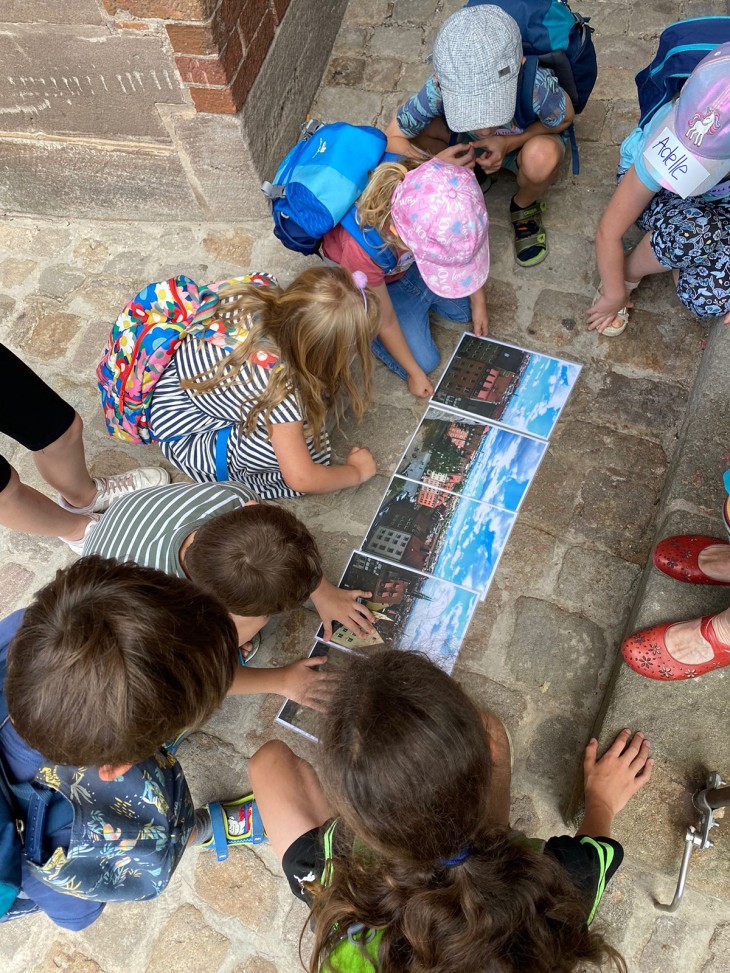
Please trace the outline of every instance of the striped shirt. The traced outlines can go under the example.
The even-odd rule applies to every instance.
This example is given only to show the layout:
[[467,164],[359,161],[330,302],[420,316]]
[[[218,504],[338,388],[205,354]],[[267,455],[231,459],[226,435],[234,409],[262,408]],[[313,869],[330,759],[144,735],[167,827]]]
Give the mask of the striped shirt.
[[138,491],[120,498],[113,503],[84,543],[84,556],[94,554],[122,561],[132,561],[141,566],[154,568],[177,577],[186,577],[179,559],[180,548],[188,536],[212,518],[238,509],[257,498],[248,488],[236,483],[227,482],[208,484],[177,483]]
[[[281,473],[264,418],[260,414],[252,434],[242,433],[241,424],[268,385],[277,358],[264,352],[241,365],[236,384],[195,394],[179,386],[182,379],[192,379],[228,358],[229,349],[188,336],[181,343],[174,357],[156,384],[150,411],[152,428],[167,459],[192,478],[200,482],[216,481],[216,441],[219,430],[234,427],[227,448],[228,478],[245,484],[264,500],[302,496],[288,487]],[[292,391],[271,413],[268,420],[272,424],[302,422],[304,417],[296,394]],[[305,436],[310,456],[315,463],[326,465],[330,462],[330,445],[325,432],[322,437],[322,448],[317,450],[305,427]],[[230,365],[224,374],[231,373]]]

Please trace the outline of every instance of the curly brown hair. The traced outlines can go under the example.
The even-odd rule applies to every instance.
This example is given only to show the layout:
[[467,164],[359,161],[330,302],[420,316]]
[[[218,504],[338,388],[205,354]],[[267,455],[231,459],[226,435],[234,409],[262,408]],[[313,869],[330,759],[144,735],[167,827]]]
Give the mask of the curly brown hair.
[[[322,728],[322,786],[339,817],[329,884],[313,884],[315,940],[309,971],[315,973],[328,969],[327,959],[345,930],[355,923],[383,931],[378,953],[378,973],[572,973],[610,961],[625,973],[624,959],[587,922],[590,906],[558,861],[512,839],[509,832],[488,819],[491,764],[488,739],[479,712],[458,684],[425,658],[413,653],[387,651],[350,662]],[[446,867],[442,862],[467,851],[462,863]]]

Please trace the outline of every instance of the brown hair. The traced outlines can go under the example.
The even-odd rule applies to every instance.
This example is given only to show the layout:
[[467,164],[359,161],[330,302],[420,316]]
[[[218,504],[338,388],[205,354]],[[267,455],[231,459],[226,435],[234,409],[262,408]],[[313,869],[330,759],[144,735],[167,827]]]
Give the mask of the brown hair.
[[215,596],[233,613],[245,616],[268,615],[300,606],[320,583],[323,575],[320,555],[315,540],[302,522],[290,512],[272,504],[257,503],[212,518],[197,529],[192,543],[185,553],[185,567],[191,579],[204,590]]
[[183,729],[203,724],[220,705],[233,680],[236,663],[237,634],[231,618],[220,603],[188,581],[151,569],[90,556],[57,573],[56,578],[37,593],[9,647],[5,688],[10,717],[19,735],[49,761],[74,766],[118,765],[143,760]]
[[364,293],[356,286],[349,271],[340,268],[318,267],[303,272],[286,288],[240,285],[219,291],[225,313],[247,316],[250,328],[244,340],[223,362],[193,379],[181,381],[181,386],[194,393],[239,384],[240,365],[257,351],[272,351],[279,356],[283,367],[273,371],[265,392],[251,398],[251,407],[242,418],[243,430],[250,435],[260,415],[267,422],[272,412],[293,390],[298,397],[305,420],[318,448],[322,441],[327,410],[333,407],[338,416],[346,399],[357,418],[363,415],[370,401],[372,377],[372,358],[369,345],[379,329],[379,302],[374,292],[366,288]]
[[377,231],[386,245],[403,248],[404,245],[393,228],[391,214],[393,193],[409,172],[416,168],[424,161],[410,158],[404,158],[399,161],[382,163],[373,170],[367,185],[357,202],[357,212],[362,225],[367,233],[367,227],[371,227]]
[[[413,653],[384,651],[364,659],[354,658],[339,685],[322,730],[322,784],[328,799],[341,818],[335,832],[335,850],[329,885],[314,884],[315,942],[309,969],[313,973],[327,969],[327,958],[351,924],[384,930],[378,949],[378,973],[567,973],[601,964],[608,956],[622,972],[627,968],[619,954],[586,925],[590,907],[557,860],[511,840],[507,829],[495,826],[488,816],[491,761],[487,736],[478,710],[458,685],[424,657]],[[457,858],[467,852],[462,863],[446,867],[442,860]]]

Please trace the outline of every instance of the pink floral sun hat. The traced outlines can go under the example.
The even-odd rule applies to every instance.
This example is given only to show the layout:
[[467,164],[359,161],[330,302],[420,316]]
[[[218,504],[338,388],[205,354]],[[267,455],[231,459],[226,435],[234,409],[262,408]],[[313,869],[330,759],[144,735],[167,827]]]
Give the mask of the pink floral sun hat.
[[412,251],[417,266],[425,283],[437,295],[449,298],[465,297],[477,291],[486,281],[490,266],[488,233],[489,221],[481,189],[471,169],[432,159],[408,173],[393,193],[391,215],[396,231],[407,248]]

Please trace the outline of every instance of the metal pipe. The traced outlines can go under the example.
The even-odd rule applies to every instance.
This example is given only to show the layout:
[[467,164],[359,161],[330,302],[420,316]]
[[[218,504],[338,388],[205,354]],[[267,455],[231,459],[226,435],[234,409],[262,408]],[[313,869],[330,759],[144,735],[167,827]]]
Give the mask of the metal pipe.
[[730,806],[730,786],[708,789],[705,793],[705,799],[708,806],[714,810]]
[[672,913],[677,911],[684,893],[685,886],[691,855],[696,843],[696,833],[694,828],[690,827],[685,835],[685,845],[678,879],[676,888],[672,902],[668,905],[664,905],[655,899],[654,905],[658,910]]

